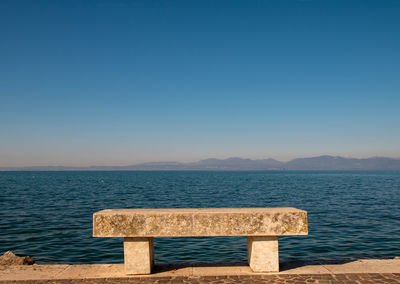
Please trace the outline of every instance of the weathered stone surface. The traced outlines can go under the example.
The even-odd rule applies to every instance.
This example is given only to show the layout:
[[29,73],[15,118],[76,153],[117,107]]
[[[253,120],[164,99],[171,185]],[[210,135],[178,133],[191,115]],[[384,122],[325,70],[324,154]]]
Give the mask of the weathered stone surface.
[[307,212],[294,208],[212,208],[190,209],[172,208],[174,209],[110,209],[97,212],[93,216],[93,237],[173,237],[220,236],[268,236],[291,235],[308,235]]
[[1,256],[0,257],[0,265],[30,265],[34,264],[34,260],[29,256],[20,257],[16,256],[13,252],[9,251],[7,251]]

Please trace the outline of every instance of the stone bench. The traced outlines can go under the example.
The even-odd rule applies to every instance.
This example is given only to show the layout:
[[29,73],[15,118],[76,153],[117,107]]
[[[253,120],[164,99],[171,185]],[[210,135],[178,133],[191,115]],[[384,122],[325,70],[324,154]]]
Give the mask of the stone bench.
[[153,237],[203,237],[226,236],[247,236],[248,256],[249,265],[254,272],[279,272],[278,236],[289,235],[308,235],[307,212],[294,208],[215,208],[185,209],[178,208],[174,209],[112,209],[100,211],[93,215],[93,237],[124,237],[124,258],[126,274],[150,274],[154,261]]

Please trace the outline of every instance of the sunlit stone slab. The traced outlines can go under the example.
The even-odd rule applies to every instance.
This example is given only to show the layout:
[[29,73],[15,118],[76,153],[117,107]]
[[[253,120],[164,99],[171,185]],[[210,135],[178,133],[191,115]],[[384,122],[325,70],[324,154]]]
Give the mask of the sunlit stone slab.
[[110,209],[97,212],[93,216],[93,237],[185,237],[208,236],[269,236],[292,235],[308,235],[307,212],[294,208],[214,208],[188,209],[174,208],[172,209]]

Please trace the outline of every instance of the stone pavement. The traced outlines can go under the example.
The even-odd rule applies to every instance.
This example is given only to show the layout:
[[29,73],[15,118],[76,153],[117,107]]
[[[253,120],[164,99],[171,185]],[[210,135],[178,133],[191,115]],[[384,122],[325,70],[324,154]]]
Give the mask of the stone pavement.
[[388,259],[384,260],[361,260],[337,264],[327,264],[281,263],[281,273],[253,273],[246,264],[220,264],[212,265],[208,264],[184,265],[156,265],[153,275],[131,276],[125,275],[123,264],[64,265],[0,266],[0,284],[23,283],[43,283],[72,284],[117,283],[190,283],[196,284],[209,283],[213,284],[234,283],[290,283],[294,284],[307,283],[323,284],[332,283],[400,283],[400,259]]
[[311,283],[315,284],[344,283],[370,284],[379,283],[400,283],[400,273],[394,274],[364,273],[356,274],[353,274],[307,274],[301,275],[297,274],[275,275],[265,275],[211,276],[187,276],[165,277],[159,277],[111,278],[81,279],[69,279],[47,280],[18,280],[0,281],[0,283],[10,284],[15,283],[30,283],[34,284],[38,283],[57,284],[98,284],[118,283],[122,284],[127,283],[158,283],[162,284],[175,283],[206,284],[245,283],[253,284],[276,283],[306,284]]

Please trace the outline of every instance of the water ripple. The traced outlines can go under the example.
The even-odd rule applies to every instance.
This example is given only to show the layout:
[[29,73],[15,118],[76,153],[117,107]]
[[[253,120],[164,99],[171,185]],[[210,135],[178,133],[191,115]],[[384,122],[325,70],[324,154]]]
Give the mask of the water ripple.
[[[151,208],[218,207],[257,207],[290,206],[309,211],[309,236],[280,237],[280,261],[395,257],[400,255],[400,172],[285,172],[0,172],[0,253],[10,250],[22,255],[30,255],[39,263],[123,263],[122,239],[92,238],[92,213],[107,208]],[[161,263],[178,262],[237,262],[246,260],[246,240],[242,237],[219,237],[215,238],[155,238],[156,261]]]

